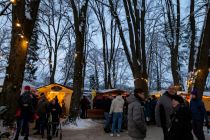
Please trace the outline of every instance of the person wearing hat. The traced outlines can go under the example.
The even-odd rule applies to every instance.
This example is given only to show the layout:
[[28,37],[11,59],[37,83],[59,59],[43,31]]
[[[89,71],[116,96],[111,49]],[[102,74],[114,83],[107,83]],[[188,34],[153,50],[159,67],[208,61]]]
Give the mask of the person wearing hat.
[[184,104],[184,100],[181,96],[175,95],[173,96],[172,97],[172,106],[174,110],[174,112],[171,116],[171,126],[168,131],[169,131],[168,134],[167,139],[170,140],[193,140],[192,130],[191,119],[191,114],[189,109],[185,103]]
[[127,100],[128,104],[128,134],[132,139],[133,140],[144,140],[144,139],[146,136],[146,131],[147,131],[146,127],[144,105],[145,98],[144,91],[141,89],[139,88],[134,90],[134,95],[130,95]]
[[192,123],[193,131],[198,140],[205,140],[204,131],[203,132],[204,117],[206,121],[206,126],[208,123],[208,118],[206,110],[204,104],[202,100],[198,98],[198,91],[197,89],[193,89],[193,91],[191,93],[190,110],[191,110],[192,118]]
[[33,96],[30,90],[31,90],[30,86],[25,86],[24,88],[24,92],[20,97],[18,100],[18,108],[20,111],[19,115],[15,117],[17,117],[17,128],[16,135],[14,140],[18,140],[20,131],[21,131],[21,135],[24,136],[24,140],[28,140],[29,132],[29,123],[31,120],[35,112],[34,110],[33,97]]

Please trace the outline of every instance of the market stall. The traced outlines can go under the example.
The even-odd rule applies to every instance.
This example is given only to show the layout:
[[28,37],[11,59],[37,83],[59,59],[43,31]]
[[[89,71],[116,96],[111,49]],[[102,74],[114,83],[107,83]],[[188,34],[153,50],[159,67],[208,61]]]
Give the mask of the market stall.
[[73,89],[69,87],[68,87],[55,83],[56,84],[52,84],[41,87],[37,89],[39,96],[43,92],[48,100],[49,101],[50,101],[56,97],[57,96],[59,104],[63,107],[61,108],[65,108],[66,114],[70,113],[69,112],[70,105],[71,101],[72,93],[73,93]]

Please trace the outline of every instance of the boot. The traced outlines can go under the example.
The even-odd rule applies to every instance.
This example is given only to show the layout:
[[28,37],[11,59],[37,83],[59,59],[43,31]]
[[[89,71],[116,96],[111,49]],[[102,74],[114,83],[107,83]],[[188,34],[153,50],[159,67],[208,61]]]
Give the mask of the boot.
[[24,140],[28,140],[28,136],[26,136],[25,135]]
[[14,140],[18,140],[19,136],[20,135],[16,135],[14,139]]

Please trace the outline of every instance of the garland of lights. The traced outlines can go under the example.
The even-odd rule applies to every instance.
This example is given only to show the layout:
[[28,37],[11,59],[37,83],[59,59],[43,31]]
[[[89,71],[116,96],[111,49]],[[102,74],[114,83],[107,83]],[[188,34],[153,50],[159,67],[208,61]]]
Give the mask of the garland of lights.
[[[195,70],[189,73],[188,76],[188,80],[186,81],[187,85],[187,89],[190,90],[192,90],[188,88],[193,88],[195,81],[195,80],[197,77],[197,76],[201,71],[199,68],[196,72]],[[190,91],[189,90],[189,92],[190,92]]]

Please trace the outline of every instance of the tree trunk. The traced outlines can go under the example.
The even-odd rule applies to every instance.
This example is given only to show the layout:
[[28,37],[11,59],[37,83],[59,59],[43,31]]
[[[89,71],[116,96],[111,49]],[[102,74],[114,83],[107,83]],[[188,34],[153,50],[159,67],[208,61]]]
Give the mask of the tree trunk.
[[207,77],[209,72],[208,69],[208,59],[210,47],[210,16],[210,10],[209,6],[208,9],[207,15],[205,21],[204,27],[201,40],[200,52],[198,58],[199,56],[198,69],[201,72],[198,72],[198,74],[195,81],[194,88],[197,88],[199,91],[199,98],[202,98],[203,92],[205,88],[206,82]]
[[75,1],[70,1],[72,6],[74,17],[74,23],[76,38],[76,55],[77,53],[75,60],[74,69],[73,88],[74,91],[72,97],[70,111],[70,116],[72,119],[76,119],[77,115],[78,117],[79,111],[80,99],[81,99],[83,92],[82,94],[83,80],[83,57],[85,41],[86,29],[86,21],[87,15],[88,1],[90,0],[85,0],[84,4],[82,5],[81,9],[78,9],[76,6]]
[[[21,0],[22,1],[17,1],[15,6],[14,4],[12,7],[12,32],[11,45],[9,58],[8,63],[9,64],[6,70],[6,75],[0,100],[1,104],[5,105],[9,107],[9,110],[6,112],[5,117],[7,122],[12,122],[15,118],[15,113],[17,106],[17,101],[19,97],[21,92],[24,75],[24,73],[26,61],[28,50],[28,44],[30,40],[33,30],[37,15],[39,6],[40,0],[30,2],[31,14],[32,19],[27,19],[25,15],[25,5],[26,5],[25,1]],[[21,25],[22,30],[18,27],[16,27],[16,23],[18,20]]]
[[[123,4],[125,11],[129,35],[129,43],[127,43],[125,38],[124,31],[123,31],[120,19],[117,13],[117,9],[112,0],[109,0],[110,7],[111,13],[117,25],[119,33],[126,56],[133,75],[135,88],[141,88],[147,92],[148,90],[147,77],[148,79],[146,62],[145,41],[145,27],[144,29],[145,22],[145,18],[144,20],[146,10],[145,9],[145,0],[142,1],[142,8],[141,19],[140,21],[139,14],[139,8],[141,7],[138,7],[137,0],[131,1],[123,0]],[[139,45],[140,39],[140,35],[142,40],[141,45],[142,46]],[[142,27],[140,30],[140,23]]]
[[195,26],[195,19],[194,12],[195,0],[191,0],[190,9],[190,24],[191,36],[190,49],[189,64],[188,68],[188,72],[192,72],[194,69],[195,57],[194,59],[195,51],[195,33],[196,35]]
[[173,81],[175,86],[180,86],[180,80],[178,70],[178,50],[171,49],[171,64],[172,76],[174,81]]

